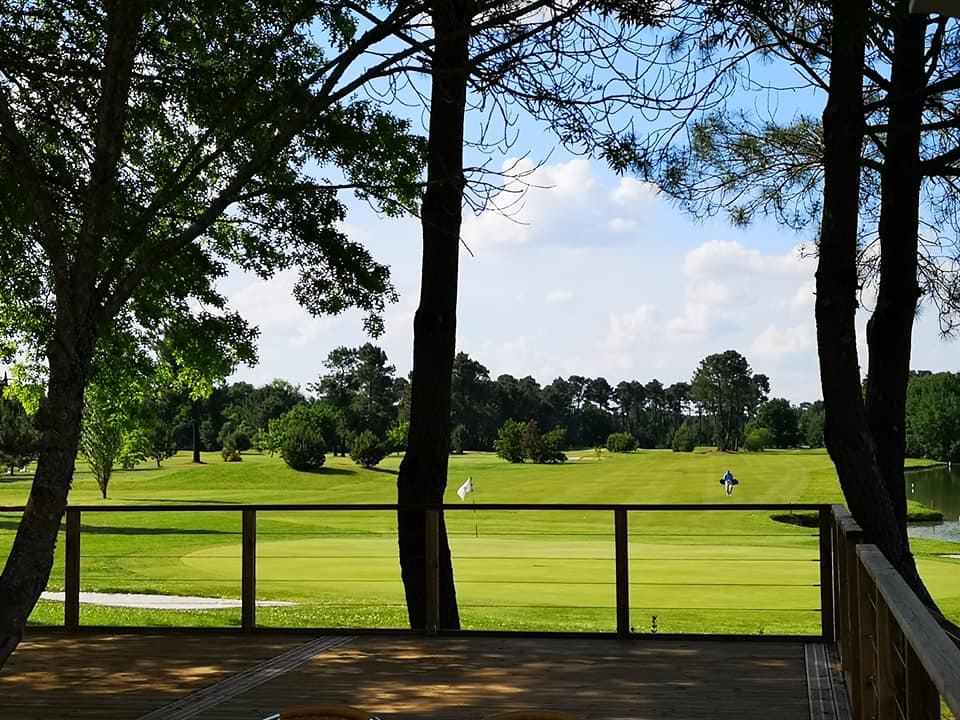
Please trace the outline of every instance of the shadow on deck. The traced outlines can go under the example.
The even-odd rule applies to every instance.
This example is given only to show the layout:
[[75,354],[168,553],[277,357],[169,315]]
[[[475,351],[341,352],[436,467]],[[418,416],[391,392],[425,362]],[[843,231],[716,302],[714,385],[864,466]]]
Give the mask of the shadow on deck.
[[830,716],[816,713],[823,696],[810,661],[810,646],[790,641],[559,638],[376,636],[318,638],[306,635],[240,635],[236,633],[79,634],[33,629],[0,676],[0,696],[7,711],[19,720],[50,718],[157,720],[258,720],[287,707],[314,702],[344,702],[367,709],[385,720],[437,719],[480,720],[496,711],[534,707],[566,710],[586,720],[716,719],[804,720]]

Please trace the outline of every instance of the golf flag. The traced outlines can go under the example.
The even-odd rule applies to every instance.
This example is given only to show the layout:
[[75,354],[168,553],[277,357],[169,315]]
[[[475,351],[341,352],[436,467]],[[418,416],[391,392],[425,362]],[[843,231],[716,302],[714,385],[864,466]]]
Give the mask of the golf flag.
[[457,491],[457,495],[460,497],[461,501],[464,501],[467,494],[473,491],[472,480],[472,476],[469,476],[463,484],[459,488]]

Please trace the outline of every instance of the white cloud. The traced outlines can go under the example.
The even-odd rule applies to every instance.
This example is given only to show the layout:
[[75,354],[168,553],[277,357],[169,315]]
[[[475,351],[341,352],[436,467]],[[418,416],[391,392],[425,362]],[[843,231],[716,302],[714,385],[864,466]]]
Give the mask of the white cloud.
[[638,225],[637,221],[616,217],[607,220],[607,228],[614,232],[625,232],[636,229]]
[[660,193],[659,189],[655,184],[628,177],[623,177],[617,186],[610,194],[610,199],[617,205],[624,206],[650,202],[658,197]]
[[557,228],[558,218],[575,214],[577,210],[590,205],[590,198],[598,183],[589,160],[579,158],[563,163],[537,167],[528,159],[504,161],[503,172],[506,177],[503,190],[492,198],[487,209],[480,216],[466,216],[462,228],[462,235],[467,245],[476,252],[490,246],[526,244],[546,237]]
[[801,352],[815,352],[815,336],[813,330],[813,318],[808,322],[788,327],[768,326],[755,337],[751,345],[750,352],[765,359],[774,359],[789,354]]

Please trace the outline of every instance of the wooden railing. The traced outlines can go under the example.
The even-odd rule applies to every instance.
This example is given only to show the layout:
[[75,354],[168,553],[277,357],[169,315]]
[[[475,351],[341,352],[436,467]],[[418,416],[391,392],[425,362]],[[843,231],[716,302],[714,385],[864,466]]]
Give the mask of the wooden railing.
[[855,720],[936,720],[941,717],[941,697],[955,717],[960,718],[960,651],[876,546],[863,543],[863,532],[844,507],[834,506],[832,531],[834,551],[833,562],[838,653],[845,676]]
[[[632,514],[666,512],[816,512],[819,516],[819,609],[813,604],[806,612],[820,612],[821,639],[832,643],[835,637],[833,572],[832,565],[834,535],[830,506],[817,504],[785,504],[749,505],[732,503],[708,505],[688,504],[664,505],[642,504],[481,504],[408,507],[404,509],[424,512],[427,530],[426,558],[427,633],[439,629],[439,520],[441,513],[509,511],[562,511],[610,513],[614,553],[613,564],[615,595],[616,636],[625,637],[632,635],[631,619],[630,538],[628,523]],[[112,506],[72,506],[67,509],[65,527],[64,626],[70,630],[80,627],[81,552],[82,518],[85,513],[194,513],[198,512],[237,513],[241,515],[241,560],[240,565],[241,629],[252,630],[257,626],[257,513],[294,512],[333,512],[398,511],[398,506],[393,504],[343,505],[220,505]],[[18,511],[22,508],[0,508],[0,512]]]

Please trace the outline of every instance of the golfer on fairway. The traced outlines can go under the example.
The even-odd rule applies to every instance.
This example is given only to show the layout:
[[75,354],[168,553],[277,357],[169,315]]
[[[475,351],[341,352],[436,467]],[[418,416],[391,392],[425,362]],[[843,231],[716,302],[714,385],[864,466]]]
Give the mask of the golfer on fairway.
[[733,493],[733,489],[735,485],[739,484],[739,481],[735,479],[729,469],[728,469],[723,476],[720,482],[724,487],[727,495],[732,497]]

